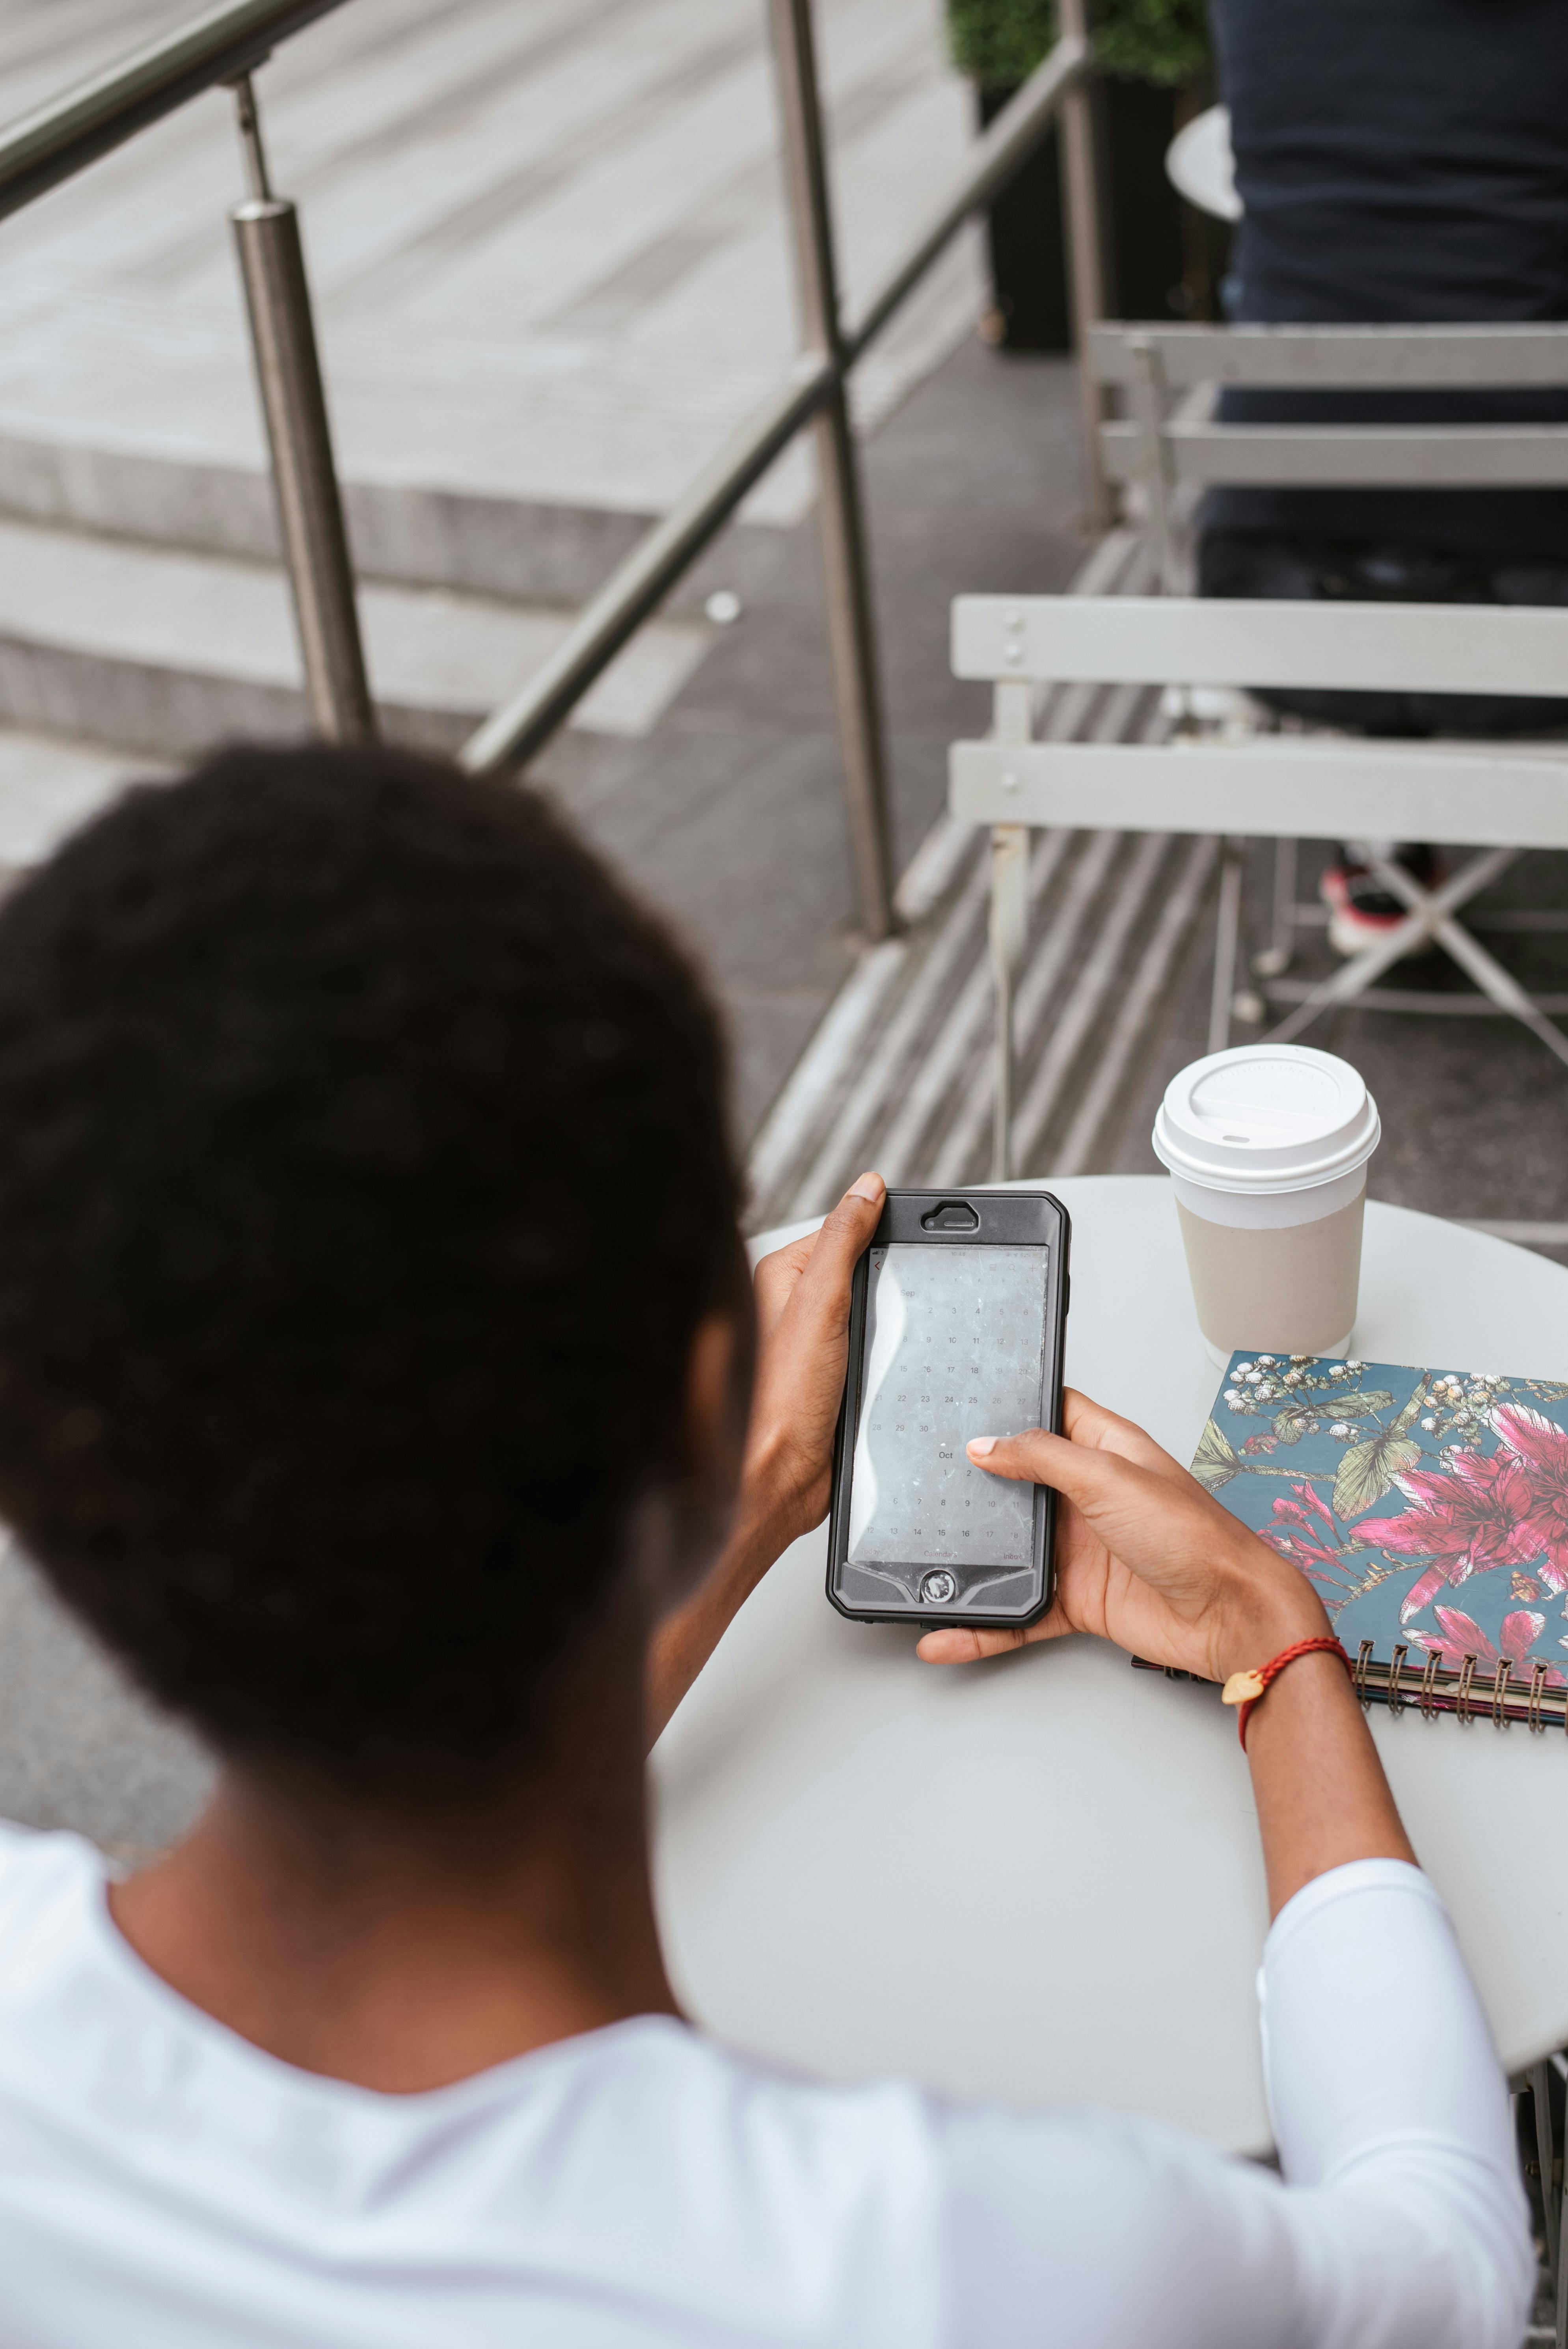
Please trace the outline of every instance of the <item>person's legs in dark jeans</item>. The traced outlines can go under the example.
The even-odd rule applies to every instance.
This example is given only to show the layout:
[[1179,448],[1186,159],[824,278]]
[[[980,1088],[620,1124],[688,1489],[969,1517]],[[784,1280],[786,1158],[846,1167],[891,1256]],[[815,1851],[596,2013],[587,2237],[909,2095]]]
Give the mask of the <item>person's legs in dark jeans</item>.
[[[1487,557],[1412,548],[1212,531],[1202,533],[1198,550],[1198,589],[1201,596],[1317,601],[1568,605],[1568,565],[1500,563]],[[1278,711],[1372,736],[1415,738],[1440,735],[1490,737],[1568,726],[1568,700],[1512,696],[1322,691],[1269,688],[1255,697]]]
[[[1489,557],[1427,549],[1210,530],[1198,542],[1198,593],[1222,598],[1568,605],[1568,565],[1500,562]],[[1383,738],[1499,737],[1568,725],[1568,700],[1513,696],[1338,691],[1270,688],[1253,695],[1268,708],[1319,724]],[[1322,892],[1330,911],[1330,940],[1341,953],[1355,954],[1397,924],[1406,910],[1347,850],[1324,875]],[[1425,844],[1382,843],[1424,888],[1441,878],[1439,857]]]

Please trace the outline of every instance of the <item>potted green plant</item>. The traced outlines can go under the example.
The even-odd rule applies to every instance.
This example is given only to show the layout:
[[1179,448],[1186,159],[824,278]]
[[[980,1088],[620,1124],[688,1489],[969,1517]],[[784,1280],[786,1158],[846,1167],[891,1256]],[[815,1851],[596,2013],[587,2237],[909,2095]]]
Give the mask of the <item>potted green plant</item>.
[[[1210,56],[1203,0],[1090,0],[1091,27],[1100,75],[1096,89],[1106,163],[1108,298],[1112,314],[1136,317],[1212,314],[1212,243],[1164,177],[1163,154],[1178,127],[1209,99]],[[1010,349],[1063,349],[1070,347],[1057,145],[1053,131],[991,208],[988,226],[995,305],[982,330]],[[981,126],[994,118],[1057,38],[1056,0],[947,0],[950,43],[955,65],[974,83]]]

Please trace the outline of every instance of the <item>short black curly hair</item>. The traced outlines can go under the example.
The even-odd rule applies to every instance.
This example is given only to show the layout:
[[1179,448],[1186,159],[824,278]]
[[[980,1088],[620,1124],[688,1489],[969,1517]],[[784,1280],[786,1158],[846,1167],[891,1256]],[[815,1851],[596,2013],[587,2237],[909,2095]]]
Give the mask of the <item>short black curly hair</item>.
[[536,795],[391,748],[228,748],[178,783],[139,788],[71,840],[0,909],[0,1507],[50,1580],[152,1693],[225,1751],[371,1789],[468,1780],[525,1750],[543,1674],[605,1594],[638,1494],[679,1471],[686,1361],[698,1319],[736,1296],[738,1176],[727,1133],[724,1047],[716,1013],[683,953]]

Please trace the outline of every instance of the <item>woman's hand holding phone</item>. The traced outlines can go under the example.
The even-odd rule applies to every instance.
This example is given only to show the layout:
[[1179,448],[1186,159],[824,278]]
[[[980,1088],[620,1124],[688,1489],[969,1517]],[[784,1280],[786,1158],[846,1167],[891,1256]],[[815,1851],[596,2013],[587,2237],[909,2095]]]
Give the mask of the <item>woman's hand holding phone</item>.
[[886,1193],[879,1174],[861,1174],[819,1229],[761,1259],[755,1271],[756,1356],[740,1482],[729,1538],[709,1574],[688,1599],[655,1629],[647,1654],[646,1723],[650,1742],[656,1738],[746,1598],[789,1544],[821,1522],[828,1512],[835,1433],[847,1368],[851,1289],[854,1268],[877,1226]]
[[834,1442],[848,1361],[851,1286],[856,1264],[873,1237],[886,1195],[880,1174],[861,1174],[819,1229],[761,1259],[755,1269],[757,1358],[738,1515],[767,1525],[776,1555],[822,1521],[829,1507]]
[[1328,1627],[1325,1609],[1303,1576],[1225,1511],[1184,1469],[1137,1426],[1068,1389],[1064,1395],[1064,1436],[1037,1430],[1006,1438],[975,1438],[968,1446],[970,1459],[992,1475],[1048,1485],[1061,1495],[1056,1535],[1057,1594],[1050,1609],[1032,1625],[1017,1630],[934,1630],[920,1640],[918,1653],[929,1663],[963,1663],[1074,1631],[1092,1632],[1150,1661],[1219,1681]]
[[[1026,1630],[934,1630],[919,1644],[924,1661],[957,1664],[1073,1631],[1092,1632],[1150,1661],[1221,1681],[1328,1628],[1326,1611],[1304,1577],[1228,1513],[1143,1431],[1069,1390],[1064,1396],[1064,1436],[1040,1432],[970,1443],[970,1456],[991,1474],[1052,1485],[1061,1497],[1056,1533],[1057,1594],[1049,1611]],[[828,1510],[834,1433],[847,1365],[851,1278],[881,1216],[885,1188],[877,1175],[862,1175],[818,1231],[765,1258],[756,1270],[757,1365],[735,1528],[727,1550],[700,1590],[656,1635],[649,1658],[648,1728],[655,1737],[746,1597],[788,1545],[820,1521]],[[1412,1857],[1360,1708],[1337,1661],[1315,1654],[1283,1676],[1261,1709],[1247,1743],[1274,1910],[1314,1875],[1357,1857]]]

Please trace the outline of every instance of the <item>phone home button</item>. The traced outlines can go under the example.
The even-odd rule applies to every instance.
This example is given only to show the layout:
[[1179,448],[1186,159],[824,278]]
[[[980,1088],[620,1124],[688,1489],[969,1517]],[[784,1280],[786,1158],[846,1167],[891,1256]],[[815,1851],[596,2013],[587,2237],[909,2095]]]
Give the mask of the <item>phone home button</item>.
[[927,1573],[923,1578],[920,1587],[920,1597],[923,1602],[937,1605],[948,1605],[957,1595],[956,1578],[944,1569]]

